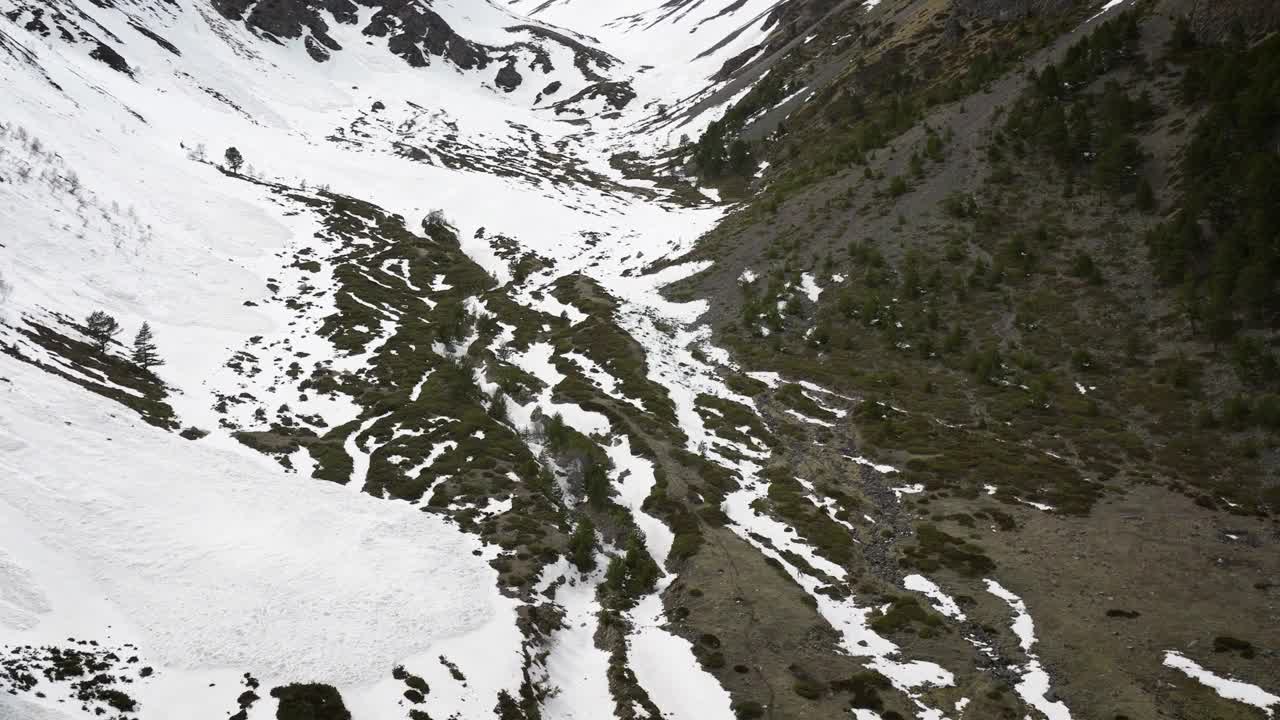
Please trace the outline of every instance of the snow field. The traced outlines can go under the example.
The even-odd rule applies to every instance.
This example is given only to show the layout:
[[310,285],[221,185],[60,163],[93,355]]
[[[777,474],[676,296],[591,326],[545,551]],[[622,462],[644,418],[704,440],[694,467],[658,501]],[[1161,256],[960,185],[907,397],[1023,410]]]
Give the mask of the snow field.
[[[7,585],[0,643],[56,643],[69,636],[133,643],[157,675],[129,689],[158,717],[223,718],[242,688],[224,679],[250,670],[267,685],[310,677],[326,679],[354,696],[386,677],[396,662],[482,631],[516,633],[512,603],[497,593],[495,572],[472,553],[479,541],[403,503],[387,502],[284,472],[272,461],[228,440],[192,443],[136,420],[113,404],[10,359],[0,358],[6,382],[0,407],[0,467],[10,480],[0,490],[0,542]],[[474,671],[479,682],[508,655],[519,665],[518,645],[494,645]]]

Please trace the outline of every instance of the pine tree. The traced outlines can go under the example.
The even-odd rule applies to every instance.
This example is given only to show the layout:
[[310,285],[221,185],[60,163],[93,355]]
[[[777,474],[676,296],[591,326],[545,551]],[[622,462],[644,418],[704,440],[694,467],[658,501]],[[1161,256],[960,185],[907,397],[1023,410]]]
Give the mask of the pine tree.
[[570,558],[574,565],[582,572],[589,572],[596,567],[595,550],[595,528],[590,519],[584,517],[577,526],[569,542]]
[[589,465],[584,473],[584,489],[588,502],[595,508],[602,508],[607,505],[611,495],[611,488],[606,467],[600,463],[594,462]]
[[99,310],[91,313],[86,320],[86,333],[94,342],[100,351],[105,351],[112,338],[120,332],[121,328],[116,320],[105,312]]
[[132,358],[133,362],[140,367],[147,370],[164,364],[163,360],[159,357],[156,346],[153,340],[153,335],[148,323],[144,322],[135,337]]
[[244,158],[238,149],[234,147],[228,147],[225,152],[224,157],[226,164],[233,173],[238,172],[244,162]]

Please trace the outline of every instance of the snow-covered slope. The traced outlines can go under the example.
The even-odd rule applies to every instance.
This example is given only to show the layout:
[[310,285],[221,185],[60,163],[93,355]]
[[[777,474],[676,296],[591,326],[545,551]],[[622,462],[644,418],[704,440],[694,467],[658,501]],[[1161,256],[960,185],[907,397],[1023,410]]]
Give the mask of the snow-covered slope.
[[[911,497],[927,493],[900,458],[868,458],[835,434],[859,412],[912,414],[775,372],[744,372],[699,323],[707,303],[675,301],[664,289],[714,265],[680,261],[729,209],[669,164],[680,135],[696,136],[759,81],[784,46],[806,45],[806,24],[860,3],[791,0],[0,0],[0,526],[0,720],[108,717],[134,720],[399,719],[697,720],[763,717],[950,718],[973,717],[1002,695],[1032,717],[1071,718],[1072,699],[1054,661],[1053,621],[1044,622],[1036,596],[977,553],[961,575],[928,558],[907,575],[889,539],[912,536]],[[1165,664],[1269,709],[1273,696],[1168,650]],[[800,280],[781,288],[803,307],[838,294],[843,275],[796,267]],[[128,340],[147,322],[165,364],[148,370],[128,358]],[[124,332],[96,345],[84,322],[96,310],[117,318]],[[798,99],[806,88],[777,84],[764,113]],[[747,269],[731,292],[748,295],[766,273]]]
[[[640,268],[684,250],[721,215],[717,208],[675,205],[649,182],[623,178],[607,159],[652,104],[701,89],[719,51],[692,65],[672,45],[642,56],[618,56],[587,36],[610,30],[569,13],[552,18],[584,35],[519,16],[494,3],[449,2],[341,8],[160,2],[73,3],[3,0],[0,27],[0,280],[0,452],[0,646],[53,648],[14,653],[6,668],[40,681],[18,697],[0,693],[0,718],[77,717],[103,711],[148,718],[271,717],[267,702],[245,703],[243,693],[301,681],[332,684],[358,719],[404,717],[407,706],[437,717],[486,717],[527,688],[562,689],[547,717],[606,717],[614,708],[594,706],[611,695],[605,664],[585,650],[534,663],[510,593],[501,594],[492,563],[502,551],[452,520],[362,486],[388,462],[380,449],[412,443],[427,430],[390,427],[352,393],[316,389],[319,376],[375,379],[388,355],[412,348],[444,362],[450,349],[398,343],[413,314],[448,302],[457,264],[425,276],[416,256],[379,258],[381,273],[359,262],[392,246],[360,229],[398,220],[315,210],[349,195],[416,222],[434,208],[444,208],[468,254],[502,284],[513,278],[510,239],[543,268],[512,288],[515,298],[551,321],[571,309],[538,289],[574,271],[584,270],[623,300],[622,321],[634,334],[660,336],[659,321],[685,323],[698,313],[660,300],[656,287],[695,268],[642,277]],[[352,461],[348,486],[311,481],[314,458],[296,445],[276,463],[231,439],[231,432],[278,430],[283,424],[317,433],[351,425],[344,446]],[[145,320],[154,328],[163,359],[158,382],[128,366],[118,345],[94,352],[78,323],[94,309],[113,314],[130,335]],[[650,693],[713,717],[728,715],[727,696],[685,651],[687,667]],[[685,643],[664,631],[656,594],[634,621],[645,666],[660,668],[663,643]],[[69,653],[112,678],[89,687],[49,670]],[[375,309],[376,327],[354,325],[354,350],[332,328],[352,302]],[[361,299],[351,273],[402,293],[405,306]],[[561,605],[571,621],[593,621],[592,595],[566,591]],[[228,145],[247,158],[240,174],[217,168]],[[431,686],[422,702],[406,699],[405,672]],[[424,449],[420,476],[458,445]],[[591,641],[584,637],[552,636],[552,648]],[[410,399],[431,395],[427,368]],[[495,498],[485,513],[509,513],[512,501]],[[424,241],[421,232],[402,230],[403,243]],[[537,410],[510,403],[512,418]]]
[[[4,580],[3,628],[5,645],[56,644],[67,638],[96,641],[95,651],[142,658],[128,672],[150,664],[157,672],[128,688],[150,717],[222,717],[235,706],[241,673],[250,672],[270,687],[295,680],[324,679],[342,688],[351,705],[367,704],[373,717],[386,699],[373,691],[392,665],[422,655],[421,665],[430,666],[447,642],[475,634],[464,646],[493,641],[489,626],[502,624],[515,641],[512,602],[499,597],[493,571],[471,553],[480,542],[408,507],[293,474],[235,442],[213,438],[197,444],[152,428],[112,404],[28,366],[6,362],[0,464],[6,478],[0,503],[0,575]],[[481,659],[450,651],[449,657],[476,678],[501,660],[501,653]],[[0,704],[1,716],[22,717],[22,703],[7,696]],[[512,654],[505,671],[519,672],[519,656]],[[59,701],[64,690],[44,688],[50,701]]]

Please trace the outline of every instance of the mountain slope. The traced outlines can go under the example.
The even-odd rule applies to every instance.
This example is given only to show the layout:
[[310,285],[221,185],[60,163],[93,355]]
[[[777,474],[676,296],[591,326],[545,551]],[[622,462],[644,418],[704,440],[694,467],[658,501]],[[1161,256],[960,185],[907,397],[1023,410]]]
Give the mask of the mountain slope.
[[[840,25],[795,51],[685,152],[691,167],[746,201],[688,259],[708,261],[708,269],[674,291],[673,297],[710,297],[718,337],[745,366],[806,379],[866,400],[851,424],[824,415],[808,435],[828,447],[851,447],[902,470],[901,483],[920,487],[914,537],[899,552],[899,563],[933,562],[921,531],[974,541],[1006,578],[1026,574],[1014,590],[1049,614],[1063,647],[1041,650],[1060,698],[1083,716],[1254,716],[1255,709],[1162,695],[1150,688],[1176,679],[1159,651],[1133,657],[1138,647],[1224,648],[1245,634],[1257,646],[1272,644],[1269,552],[1277,503],[1269,408],[1276,384],[1267,372],[1276,339],[1265,291],[1275,281],[1268,254],[1227,227],[1248,216],[1251,237],[1266,245],[1274,203],[1258,199],[1273,182],[1275,117],[1265,68],[1274,56],[1274,19],[1249,8],[1183,3],[1140,3],[1098,15],[1085,4],[1016,11],[1015,3],[884,3],[849,44]],[[1199,660],[1231,675],[1263,681],[1275,671],[1264,652],[1236,662],[1222,650]],[[1208,205],[1201,227],[1176,274],[1160,270],[1182,245],[1175,232]],[[753,178],[725,161],[734,142],[745,138],[767,167]],[[1212,100],[1195,82],[1228,68],[1232,78]],[[767,109],[797,91],[804,100],[785,120]],[[784,412],[803,412],[804,398],[773,392]],[[953,581],[970,596],[986,588],[977,580]],[[813,461],[814,451],[797,445],[790,462]],[[1100,696],[1079,687],[1106,676]]]
[[[1213,440],[1189,442],[1194,408],[1242,391],[1207,341],[1156,321],[1150,360],[1125,366],[1122,326],[1173,301],[1118,242],[1160,221],[1135,207],[1139,173],[1171,204],[1182,137],[1201,111],[1171,89],[1185,55],[1150,73],[1185,12],[1207,57],[1231,19],[1175,3],[1139,5],[1138,42],[1099,3],[751,0],[601,3],[578,0],[371,2],[0,2],[4,105],[0,113],[0,468],[0,582],[0,717],[663,718],[1260,717],[1275,703],[1274,504],[1266,427],[1200,426]],[[1095,186],[1093,158],[1059,167],[1037,133],[1041,70],[1090,36],[1108,59],[1067,99],[1100,121],[1116,106],[1152,158],[1141,173],[1113,162],[1126,192]],[[1168,109],[1159,125],[1104,92],[1108,78]],[[131,361],[128,341],[144,321],[154,330],[162,367]],[[1206,400],[1191,400],[1173,342],[1205,369]],[[115,316],[125,331],[98,343],[85,319],[95,310]],[[1259,13],[1244,44],[1261,47],[1271,16]],[[1248,439],[1257,450],[1244,462],[1221,450]]]

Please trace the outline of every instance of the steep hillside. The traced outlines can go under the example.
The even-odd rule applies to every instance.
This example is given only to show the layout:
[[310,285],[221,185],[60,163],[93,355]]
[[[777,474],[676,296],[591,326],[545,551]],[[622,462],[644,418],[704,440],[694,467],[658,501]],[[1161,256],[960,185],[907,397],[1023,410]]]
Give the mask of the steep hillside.
[[562,0],[0,1],[0,469],[0,718],[469,719],[1030,718],[1267,717],[1279,703],[1276,435],[1280,419],[1274,341],[1277,12],[1249,3],[998,0]]
[[[1276,276],[1270,248],[1276,225],[1275,13],[1258,8],[1169,2],[1117,7],[1102,16],[1089,4],[884,3],[859,21],[820,32],[776,62],[770,74],[685,151],[688,167],[745,200],[690,257],[710,264],[672,296],[709,298],[718,337],[746,368],[810,381],[861,400],[850,421],[822,414],[795,428],[789,463],[814,462],[812,443],[850,449],[900,469],[901,482],[922,489],[913,500],[916,536],[897,548],[899,561],[916,568],[935,534],[977,543],[1004,577],[1022,576],[1023,598],[1063,625],[1042,652],[1068,706],[1087,717],[1226,716],[1249,709],[1210,709],[1151,691],[1153,678],[1168,680],[1159,653],[1136,659],[1134,646],[1198,647],[1243,634],[1260,647],[1274,645],[1273,546],[1280,490],[1275,481],[1275,319],[1270,309]],[[755,399],[791,414],[813,405],[786,386],[759,389]],[[1222,662],[1219,668],[1260,680],[1276,675],[1274,655],[1258,653],[1248,662]],[[1071,686],[1105,675],[1106,700]]]

